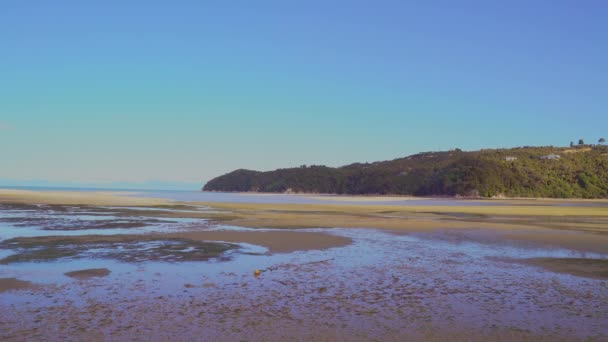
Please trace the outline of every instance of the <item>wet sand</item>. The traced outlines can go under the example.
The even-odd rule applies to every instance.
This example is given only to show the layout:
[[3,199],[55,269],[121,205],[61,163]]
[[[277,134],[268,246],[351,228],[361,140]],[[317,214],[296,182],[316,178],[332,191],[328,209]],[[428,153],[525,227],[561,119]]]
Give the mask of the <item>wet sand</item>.
[[[218,265],[212,272],[203,265],[187,264],[188,272],[175,275],[167,268],[115,270],[110,276],[84,283],[72,282],[59,286],[41,288],[33,297],[38,301],[7,297],[0,330],[6,340],[21,340],[52,335],[58,338],[129,340],[253,340],[257,341],[293,339],[323,341],[346,340],[371,340],[394,341],[404,340],[511,341],[555,341],[602,340],[608,336],[604,320],[608,312],[608,285],[605,281],[559,274],[518,263],[486,258],[501,248],[477,246],[479,252],[464,244],[440,241],[431,245],[428,240],[359,229],[339,231],[350,236],[357,242],[342,248],[288,254],[249,258],[244,268],[240,260]],[[258,278],[253,275],[253,267],[260,267],[265,271]],[[515,253],[534,254],[534,250],[516,250]]]
[[539,266],[551,271],[572,274],[578,276],[599,279],[608,279],[608,259],[600,260],[596,259],[574,258],[533,258],[522,261],[534,265]]
[[91,269],[79,270],[68,272],[65,273],[66,276],[81,280],[85,280],[98,277],[103,277],[107,276],[112,272],[106,268],[98,268],[96,269]]
[[33,284],[31,282],[19,280],[15,278],[0,278],[0,293],[3,292],[7,291],[20,290],[30,289],[34,288]]
[[106,206],[143,206],[166,205],[171,204],[168,200],[160,199],[137,197],[129,197],[125,195],[137,193],[119,192],[101,192],[55,191],[39,191],[0,189],[0,203],[44,204],[67,205],[83,205]]
[[[0,268],[0,338],[9,341],[45,339],[108,340],[278,340],[487,341],[567,341],[608,339],[608,281],[605,274],[608,257],[608,209],[603,207],[568,207],[506,203],[500,206],[427,206],[336,204],[187,203],[126,197],[108,193],[0,193],[0,203],[6,203],[0,214],[0,260],[7,261]],[[1,234],[10,230],[11,238]],[[32,203],[50,206],[27,206]]]
[[[352,242],[351,238],[316,232],[286,231],[219,231],[196,231],[161,234],[150,234],[140,235],[126,234],[104,235],[58,236],[24,237],[12,239],[0,242],[0,247],[17,249],[22,251],[0,260],[0,265],[15,262],[53,260],[62,258],[73,257],[90,252],[88,247],[103,248],[119,247],[124,251],[131,244],[150,242],[172,242],[180,244],[178,248],[191,249],[179,260],[204,260],[218,255],[227,249],[221,248],[217,252],[208,252],[214,241],[219,245],[223,242],[244,243],[262,246],[268,249],[268,253],[288,253],[296,251],[319,250],[346,246]],[[151,257],[160,258],[166,258],[176,255],[176,248],[156,249],[154,254],[149,253],[152,247],[146,247],[148,261]],[[136,259],[142,254],[134,250],[126,254],[103,252],[105,256],[124,260],[131,259]],[[200,254],[193,253],[195,248],[201,245],[207,251]],[[25,252],[31,250],[31,253]]]
[[[379,205],[343,204],[294,204],[256,203],[194,202],[201,205],[206,205],[218,209],[247,211],[274,210],[285,212],[307,212],[314,211],[339,213],[344,212],[355,214],[385,213],[442,214],[492,215],[517,216],[537,216],[560,217],[574,216],[597,217],[608,217],[608,207],[600,206],[577,206],[579,207],[548,205],[517,205],[510,201],[504,201],[505,205],[478,206],[472,205],[417,205],[413,206],[403,205]],[[499,200],[491,200],[496,204]]]
[[580,204],[608,206],[608,199],[566,199],[544,198],[521,198],[513,197],[491,198],[465,198],[443,197],[421,197],[407,196],[377,195],[317,195],[295,194],[291,196],[301,196],[320,201],[342,202],[349,203],[378,203],[399,202],[406,206],[408,201],[413,202],[422,202],[445,201],[456,200],[462,203],[478,203],[510,205],[538,206],[539,205],[543,206]]
[[351,238],[340,236],[330,235],[326,233],[290,231],[260,231],[262,232],[250,231],[243,232],[235,231],[207,231],[203,232],[185,232],[167,235],[172,237],[183,238],[190,240],[213,241],[221,241],[259,245],[267,248],[270,253],[288,253],[297,251],[320,250],[324,250],[330,248],[344,247],[352,242]]
[[451,229],[456,230],[466,230],[475,229],[492,232],[506,239],[552,247],[566,248],[597,253],[608,253],[608,207],[587,207],[523,206],[494,206],[482,207],[472,206],[462,207],[454,206],[446,207],[442,206],[428,207],[422,206],[330,205],[219,203],[197,203],[219,210],[230,212],[233,218],[225,222],[238,226],[256,228],[375,228],[388,230],[400,234]]

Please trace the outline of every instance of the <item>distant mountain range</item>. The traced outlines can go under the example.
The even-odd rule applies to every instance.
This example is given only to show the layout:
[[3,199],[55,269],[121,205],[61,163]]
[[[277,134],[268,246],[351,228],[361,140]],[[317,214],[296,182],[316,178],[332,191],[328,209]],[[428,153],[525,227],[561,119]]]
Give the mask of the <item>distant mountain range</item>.
[[608,198],[608,146],[579,145],[574,147],[524,147],[508,149],[487,149],[476,151],[462,151],[458,149],[444,152],[427,152],[393,160],[370,163],[356,163],[336,168],[316,165],[282,169],[265,172],[240,169],[213,179],[203,187],[203,191],[299,193],[360,194],[386,194],[422,196],[515,197],[590,198]]

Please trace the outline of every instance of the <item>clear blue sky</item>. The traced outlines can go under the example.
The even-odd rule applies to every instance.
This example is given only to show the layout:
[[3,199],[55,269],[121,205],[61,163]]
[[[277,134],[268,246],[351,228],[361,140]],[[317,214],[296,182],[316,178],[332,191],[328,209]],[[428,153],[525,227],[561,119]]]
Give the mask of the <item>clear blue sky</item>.
[[564,145],[581,137],[592,142],[608,133],[608,1],[284,1],[79,1],[39,1],[3,0],[0,9],[0,179],[26,180],[41,179],[52,182],[133,182],[151,180],[198,183],[237,168],[266,169],[304,164],[340,165],[352,162],[390,159],[422,151],[458,148],[470,149],[524,145]]

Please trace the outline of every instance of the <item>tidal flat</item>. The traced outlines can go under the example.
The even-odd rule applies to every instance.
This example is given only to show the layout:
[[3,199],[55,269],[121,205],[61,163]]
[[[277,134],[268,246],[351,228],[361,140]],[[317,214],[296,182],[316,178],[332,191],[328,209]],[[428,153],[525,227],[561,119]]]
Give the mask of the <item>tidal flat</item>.
[[37,339],[58,340],[313,340],[318,341],[353,340],[573,341],[608,340],[608,206],[596,201],[566,205],[559,201],[494,201],[489,205],[468,202],[404,204],[387,204],[380,197],[375,204],[361,204],[361,200],[345,200],[341,203],[260,203],[250,202],[176,201],[160,198],[144,198],[125,193],[88,193],[0,190],[0,339],[14,341]]

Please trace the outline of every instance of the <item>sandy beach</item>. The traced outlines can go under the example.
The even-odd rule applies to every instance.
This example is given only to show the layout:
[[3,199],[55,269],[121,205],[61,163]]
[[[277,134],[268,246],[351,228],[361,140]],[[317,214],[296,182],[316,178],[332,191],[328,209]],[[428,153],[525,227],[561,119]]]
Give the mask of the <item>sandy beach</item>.
[[127,195],[137,194],[134,192],[82,191],[35,191],[7,189],[0,189],[0,203],[48,204],[65,205],[83,205],[106,206],[143,206],[166,205],[171,203],[168,200],[137,197],[131,197]]

